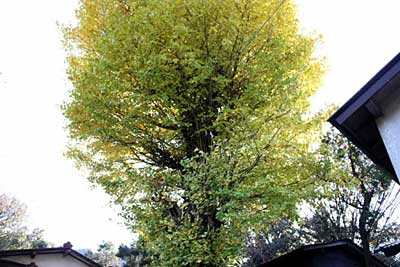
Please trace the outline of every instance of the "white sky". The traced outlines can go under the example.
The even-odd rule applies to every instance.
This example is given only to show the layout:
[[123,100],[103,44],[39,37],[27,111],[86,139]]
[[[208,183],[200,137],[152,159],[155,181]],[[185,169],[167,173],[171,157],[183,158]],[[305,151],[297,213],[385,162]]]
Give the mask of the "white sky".
[[133,236],[116,222],[120,219],[108,204],[109,198],[100,190],[91,190],[90,185],[79,171],[75,169],[73,163],[63,156],[67,139],[67,135],[63,128],[65,122],[59,106],[67,97],[67,91],[70,85],[65,76],[65,56],[62,48],[60,31],[56,25],[56,20],[67,23],[73,19],[76,1],[66,0],[24,0],[20,1],[10,0],[0,0],[0,73],[0,155],[0,191],[12,194],[27,204],[32,226],[45,229],[45,238],[59,246],[70,240],[75,248],[94,248],[103,240],[111,240],[118,244],[122,242],[128,243]]
[[[45,229],[46,238],[57,245],[70,240],[77,248],[94,248],[103,240],[111,240],[117,245],[122,242],[128,243],[132,235],[119,224],[120,220],[113,209],[108,204],[109,198],[100,190],[92,190],[82,174],[75,170],[72,162],[63,156],[67,142],[66,133],[63,129],[65,122],[58,106],[67,98],[67,92],[70,85],[65,76],[65,57],[60,40],[61,36],[55,22],[72,22],[77,1],[67,0],[0,0],[0,83],[0,193],[5,192],[15,196],[28,205],[31,226]],[[400,1],[396,0],[371,1],[367,0],[298,0],[300,21],[307,30],[315,30],[324,36],[324,43],[320,50],[328,59],[330,70],[325,76],[323,86],[318,95],[313,101],[318,106],[325,102],[335,102],[341,104],[351,96],[393,57],[400,51],[400,37],[398,33]]]

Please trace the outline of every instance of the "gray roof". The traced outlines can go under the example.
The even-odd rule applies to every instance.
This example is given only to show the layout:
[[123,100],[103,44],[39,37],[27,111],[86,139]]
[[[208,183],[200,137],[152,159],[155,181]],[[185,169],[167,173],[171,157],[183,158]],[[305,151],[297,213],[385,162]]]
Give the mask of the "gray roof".
[[77,251],[73,250],[70,242],[66,242],[62,247],[48,248],[26,249],[8,250],[0,250],[0,259],[3,260],[9,257],[13,256],[28,255],[33,259],[36,255],[49,254],[59,254],[68,255],[85,264],[91,267],[103,267],[103,266],[94,261],[87,257]]
[[[309,256],[315,252],[324,254],[330,249],[340,248],[344,251],[348,251],[362,258],[364,257],[364,252],[362,248],[357,245],[349,239],[340,240],[323,243],[310,245],[306,245],[299,248],[284,255],[278,257],[268,262],[262,264],[257,267],[287,266],[287,263],[291,263],[296,262],[299,264],[295,266],[303,266],[301,260],[299,256],[304,255]],[[373,263],[373,266],[388,266],[380,260],[374,256],[371,256],[371,263]]]
[[386,257],[390,257],[395,255],[399,253],[400,253],[400,241],[398,241],[396,242],[380,246],[375,249],[374,248],[374,253],[378,252],[382,252],[384,253]]

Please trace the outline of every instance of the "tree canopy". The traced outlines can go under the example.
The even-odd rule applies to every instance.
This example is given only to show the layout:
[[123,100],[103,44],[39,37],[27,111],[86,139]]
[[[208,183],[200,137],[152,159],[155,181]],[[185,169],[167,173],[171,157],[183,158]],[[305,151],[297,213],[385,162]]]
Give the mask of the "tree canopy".
[[250,228],[256,228],[284,216],[294,216],[297,203],[314,195],[314,187],[319,180],[314,156],[311,152],[317,136],[320,119],[307,115],[309,106],[308,99],[317,89],[323,68],[322,60],[313,56],[317,39],[313,36],[300,33],[293,3],[285,0],[209,0],[199,1],[177,0],[117,0],[97,1],[81,0],[77,13],[78,25],[65,28],[65,41],[69,56],[69,77],[74,86],[64,107],[71,139],[69,155],[74,158],[79,166],[89,170],[89,179],[105,188],[124,209],[124,215],[129,225],[143,236],[149,252],[156,256],[155,266],[225,266],[238,260],[239,250]]

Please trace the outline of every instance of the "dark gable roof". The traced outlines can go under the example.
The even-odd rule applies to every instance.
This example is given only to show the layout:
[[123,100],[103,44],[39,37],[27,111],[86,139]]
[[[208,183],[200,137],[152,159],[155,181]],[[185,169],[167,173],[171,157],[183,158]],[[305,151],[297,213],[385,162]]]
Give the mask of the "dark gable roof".
[[[311,255],[307,253],[312,253],[320,251],[322,253],[326,252],[329,248],[342,248],[345,250],[360,256],[364,258],[363,249],[348,239],[344,239],[342,240],[335,241],[319,244],[309,245],[303,246],[298,249],[276,258],[257,267],[265,267],[284,266],[284,264],[288,262],[294,262],[289,260],[292,259],[298,261],[301,257],[301,255]],[[386,265],[378,259],[372,255],[371,259],[374,266],[386,267]],[[303,266],[299,265],[297,266]]]
[[396,90],[400,84],[400,52],[385,66],[365,85],[349,100],[330,117],[328,121],[338,129],[349,139],[356,145],[374,162],[388,172],[395,181],[400,182],[393,167],[378,129],[375,120],[382,115],[379,105],[391,91]]
[[2,260],[0,258],[0,267],[25,267],[32,266],[31,264],[27,265],[26,264],[22,264],[10,261],[4,260]]
[[85,264],[92,267],[104,267],[89,258],[78,252],[72,249],[72,245],[68,242],[69,243],[65,243],[63,247],[49,248],[30,249],[12,250],[0,250],[0,259],[12,256],[16,256],[27,255],[33,258],[37,255],[55,254],[59,254],[68,255]]
[[398,241],[396,242],[380,246],[374,250],[374,253],[379,252],[381,252],[380,251],[384,253],[386,257],[390,257],[395,255],[399,253],[400,253],[400,241]]

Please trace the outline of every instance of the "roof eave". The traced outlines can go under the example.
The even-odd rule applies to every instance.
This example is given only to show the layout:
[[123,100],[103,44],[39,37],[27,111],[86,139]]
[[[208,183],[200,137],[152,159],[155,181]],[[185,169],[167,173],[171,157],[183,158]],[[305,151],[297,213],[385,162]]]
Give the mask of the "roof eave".
[[[377,152],[369,144],[365,143],[363,139],[346,124],[357,112],[359,113],[363,108],[371,114],[371,118],[367,118],[367,122],[376,129],[373,132],[383,144],[382,138],[377,127],[375,119],[380,115],[370,109],[370,105],[377,93],[386,88],[390,82],[397,79],[400,72],[400,52],[375,75],[352,97],[331,116],[328,121],[341,132],[358,147],[373,161],[387,172],[395,182],[399,183],[399,180],[394,169],[384,145],[379,146],[381,153],[375,154]],[[384,155],[384,159],[382,159],[382,154]]]

